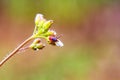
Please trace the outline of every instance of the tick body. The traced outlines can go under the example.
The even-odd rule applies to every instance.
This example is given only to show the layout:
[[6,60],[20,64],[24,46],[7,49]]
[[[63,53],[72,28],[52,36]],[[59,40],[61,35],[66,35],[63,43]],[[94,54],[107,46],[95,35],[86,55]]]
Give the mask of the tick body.
[[57,42],[58,41],[56,37],[52,36],[51,37],[50,35],[49,40],[53,42]]

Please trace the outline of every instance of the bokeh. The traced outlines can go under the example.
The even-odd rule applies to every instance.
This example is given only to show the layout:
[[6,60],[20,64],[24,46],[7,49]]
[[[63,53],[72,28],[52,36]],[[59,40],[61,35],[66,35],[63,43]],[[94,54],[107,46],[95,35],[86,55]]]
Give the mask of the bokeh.
[[27,50],[23,52],[19,53],[14,56],[1,67],[0,68],[0,80],[120,80],[120,0],[0,0],[0,45],[1,43],[0,50],[0,61],[17,46],[23,41],[29,37],[32,33],[34,28],[34,18],[37,13],[40,13],[44,15],[46,19],[51,19],[55,21],[51,28],[56,31],[58,35],[64,35],[59,39],[64,43],[64,47],[60,48],[55,46],[47,45],[44,49],[39,51]]

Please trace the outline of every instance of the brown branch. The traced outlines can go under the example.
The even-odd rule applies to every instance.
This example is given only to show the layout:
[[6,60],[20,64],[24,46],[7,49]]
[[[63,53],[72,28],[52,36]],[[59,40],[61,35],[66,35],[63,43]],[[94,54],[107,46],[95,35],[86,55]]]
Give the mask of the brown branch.
[[16,48],[9,54],[0,62],[0,67],[8,60],[18,52],[22,47],[32,39],[34,38],[32,37],[30,37],[27,39]]

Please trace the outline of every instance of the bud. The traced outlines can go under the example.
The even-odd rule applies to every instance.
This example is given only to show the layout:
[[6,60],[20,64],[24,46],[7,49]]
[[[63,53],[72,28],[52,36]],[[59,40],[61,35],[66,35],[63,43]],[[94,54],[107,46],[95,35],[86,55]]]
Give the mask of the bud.
[[40,43],[34,44],[32,43],[29,47],[34,50],[39,50],[44,48],[46,46],[44,44]]
[[45,23],[46,20],[44,18],[42,14],[36,14],[35,21],[35,28],[33,34],[39,34],[37,33],[41,34],[43,32],[42,28],[44,23]]
[[34,50],[36,50],[36,47],[35,49],[36,44],[32,43],[29,47]]
[[33,42],[34,44],[42,42],[41,41],[41,39],[40,38],[36,38]]
[[48,32],[51,36],[55,36],[57,33],[53,30],[49,30]]
[[40,42],[42,41],[38,38],[36,39],[35,39],[31,45],[29,47],[33,49],[33,50],[37,50],[42,49],[46,46]]
[[43,49],[45,46],[45,44],[39,43],[40,44],[36,44],[36,47],[39,51],[39,49]]
[[39,24],[42,20],[44,21],[45,20],[42,14],[36,14],[35,20],[35,24]]
[[50,21],[46,21],[43,25],[44,32],[47,32],[53,23],[53,20],[48,20]]
[[55,36],[57,33],[56,32],[52,30],[49,30],[43,35],[47,37],[50,36]]

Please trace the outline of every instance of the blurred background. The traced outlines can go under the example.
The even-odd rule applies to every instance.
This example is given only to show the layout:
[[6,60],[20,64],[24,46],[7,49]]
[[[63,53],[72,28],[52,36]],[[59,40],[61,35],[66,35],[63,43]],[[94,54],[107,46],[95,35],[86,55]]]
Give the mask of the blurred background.
[[0,69],[0,79],[3,80],[120,80],[120,0],[0,0],[0,45],[1,43],[0,50],[0,61],[10,52],[23,41],[29,37],[32,33],[34,28],[34,18],[37,13],[42,13],[46,19],[50,19],[54,20],[54,24],[52,25],[51,29],[57,31],[58,35],[62,34],[64,35],[60,38],[65,46],[61,48],[55,46],[47,45],[44,49],[39,51],[27,50],[24,52],[17,54],[4,64]]

